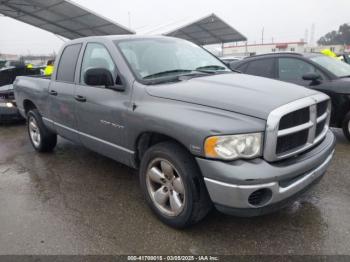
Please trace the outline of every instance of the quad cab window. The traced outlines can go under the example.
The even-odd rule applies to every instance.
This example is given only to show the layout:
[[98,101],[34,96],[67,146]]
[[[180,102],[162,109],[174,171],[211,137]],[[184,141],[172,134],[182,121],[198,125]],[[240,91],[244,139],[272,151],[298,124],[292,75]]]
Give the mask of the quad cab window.
[[79,55],[82,45],[80,44],[73,44],[75,45],[70,45],[65,48],[61,56],[61,57],[57,71],[57,75],[56,80],[60,82],[74,83],[75,71]]

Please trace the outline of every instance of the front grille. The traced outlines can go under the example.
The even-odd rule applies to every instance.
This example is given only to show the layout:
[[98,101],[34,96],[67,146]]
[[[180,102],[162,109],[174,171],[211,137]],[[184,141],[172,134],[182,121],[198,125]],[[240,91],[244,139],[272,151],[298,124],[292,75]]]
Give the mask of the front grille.
[[276,109],[268,116],[265,143],[264,156],[267,161],[276,161],[297,155],[305,151],[314,146],[324,138],[329,128],[330,112],[331,108],[328,96],[322,94],[318,94],[313,96],[301,99]]

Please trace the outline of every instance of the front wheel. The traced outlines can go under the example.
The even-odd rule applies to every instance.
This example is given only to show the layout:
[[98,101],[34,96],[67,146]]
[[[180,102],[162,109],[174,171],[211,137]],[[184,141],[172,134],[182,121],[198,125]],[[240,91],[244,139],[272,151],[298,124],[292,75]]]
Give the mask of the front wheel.
[[45,126],[42,120],[42,118],[39,112],[35,109],[32,110],[28,112],[27,125],[29,137],[32,144],[35,150],[39,152],[48,152],[52,151],[55,147],[57,143],[57,135],[48,130]]
[[350,111],[345,117],[343,121],[343,125],[342,126],[343,132],[348,141],[350,141]]
[[140,183],[147,202],[158,218],[166,224],[176,228],[184,228],[197,222],[206,216],[211,207],[211,202],[202,178],[194,159],[186,150],[176,143],[168,142],[164,142],[156,145],[150,148],[145,154],[141,161],[140,176]]

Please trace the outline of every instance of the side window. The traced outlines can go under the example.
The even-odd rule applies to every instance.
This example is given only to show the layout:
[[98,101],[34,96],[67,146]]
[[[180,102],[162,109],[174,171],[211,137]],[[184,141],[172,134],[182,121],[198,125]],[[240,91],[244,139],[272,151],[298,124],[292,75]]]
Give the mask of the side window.
[[306,62],[299,59],[291,58],[279,58],[279,79],[282,80],[288,81],[295,80],[302,80],[302,78],[305,74],[310,73],[319,73],[316,68],[312,65]]
[[270,78],[274,78],[275,76],[274,72],[275,68],[274,64],[274,60],[273,58],[269,58],[267,59],[258,59],[260,60],[251,61],[248,65],[247,70],[246,68],[246,73],[252,75]]
[[59,64],[57,70],[57,75],[56,80],[59,81],[65,82],[74,83],[74,79],[77,62],[81,48],[82,44],[75,44],[73,45],[67,46],[64,50],[61,56]]
[[86,48],[85,51],[82,64],[80,78],[80,83],[84,83],[84,76],[87,70],[93,68],[103,68],[109,70],[115,78],[115,70],[116,68],[113,60],[110,55],[108,51],[103,45],[96,43],[89,43]]

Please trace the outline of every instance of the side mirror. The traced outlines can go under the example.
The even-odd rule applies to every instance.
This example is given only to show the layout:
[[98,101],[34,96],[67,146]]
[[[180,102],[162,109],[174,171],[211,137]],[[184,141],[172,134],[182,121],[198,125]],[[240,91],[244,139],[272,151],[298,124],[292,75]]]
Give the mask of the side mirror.
[[87,85],[92,86],[105,86],[107,87],[112,86],[114,85],[114,81],[113,76],[109,70],[102,68],[93,68],[87,70],[84,77],[84,81]]
[[234,61],[230,62],[228,66],[231,70],[235,72],[242,73],[240,70],[236,69],[236,66],[239,61]]
[[318,74],[314,73],[308,73],[304,75],[303,75],[302,79],[307,81],[318,82],[321,78],[322,77]]
[[[106,88],[118,91],[125,91],[125,86],[114,82],[114,79],[112,73],[108,70],[104,68],[93,68],[87,70],[84,76],[84,80],[87,85],[92,86],[105,86]],[[120,82],[120,78],[118,75],[117,78],[116,82]]]

